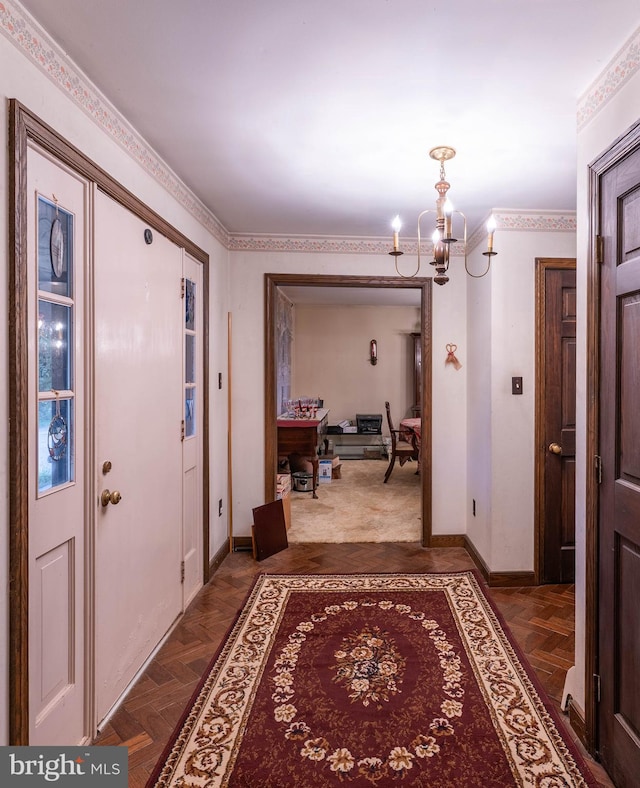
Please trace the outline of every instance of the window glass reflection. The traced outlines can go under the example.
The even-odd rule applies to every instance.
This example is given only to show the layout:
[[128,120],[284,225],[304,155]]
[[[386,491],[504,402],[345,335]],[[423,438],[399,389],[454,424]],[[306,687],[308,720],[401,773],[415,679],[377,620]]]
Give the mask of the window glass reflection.
[[195,435],[196,429],[195,396],[195,387],[186,389],[185,396],[185,437],[191,437]]
[[196,283],[186,278],[185,287],[185,328],[189,330],[195,330]]
[[45,492],[55,487],[73,481],[74,465],[72,436],[73,430],[73,401],[68,399],[40,401],[38,405],[38,489],[40,493]]
[[72,389],[71,376],[71,308],[42,299],[38,300],[38,388],[40,392],[68,390]]
[[45,198],[38,196],[38,290],[72,298],[72,283],[73,215]]

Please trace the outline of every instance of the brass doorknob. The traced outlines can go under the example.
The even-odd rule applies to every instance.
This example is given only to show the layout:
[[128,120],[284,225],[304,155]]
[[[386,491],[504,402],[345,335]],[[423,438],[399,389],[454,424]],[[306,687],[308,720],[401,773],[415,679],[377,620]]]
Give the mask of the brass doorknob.
[[101,503],[104,508],[110,504],[116,505],[119,503],[122,497],[120,491],[114,491],[112,492],[106,489],[101,492]]
[[558,444],[554,442],[552,442],[549,446],[549,451],[555,454],[561,454],[562,450],[562,447]]

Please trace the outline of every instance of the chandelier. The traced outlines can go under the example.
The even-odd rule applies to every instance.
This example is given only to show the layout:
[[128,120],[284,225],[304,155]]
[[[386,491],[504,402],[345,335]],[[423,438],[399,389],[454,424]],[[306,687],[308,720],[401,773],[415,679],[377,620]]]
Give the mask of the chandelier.
[[402,274],[398,268],[398,257],[403,254],[399,247],[399,232],[401,228],[400,216],[396,216],[392,223],[393,235],[393,249],[388,253],[394,257],[397,274],[405,278],[415,277],[420,270],[422,249],[421,232],[421,220],[426,214],[435,213],[435,228],[431,237],[433,248],[433,259],[429,262],[435,269],[434,283],[441,285],[446,284],[449,280],[448,272],[451,246],[459,240],[453,235],[453,214],[460,216],[463,233],[462,239],[465,269],[468,275],[474,278],[481,278],[488,273],[492,257],[498,253],[493,250],[493,240],[496,223],[492,216],[487,223],[488,239],[487,251],[482,254],[488,258],[486,269],[480,274],[470,273],[467,264],[467,226],[466,217],[459,211],[454,209],[447,195],[450,185],[446,180],[445,163],[456,155],[456,150],[448,146],[436,146],[429,151],[429,156],[440,163],[440,180],[434,185],[438,195],[436,202],[436,208],[424,210],[418,215],[417,230],[417,268],[412,274]]

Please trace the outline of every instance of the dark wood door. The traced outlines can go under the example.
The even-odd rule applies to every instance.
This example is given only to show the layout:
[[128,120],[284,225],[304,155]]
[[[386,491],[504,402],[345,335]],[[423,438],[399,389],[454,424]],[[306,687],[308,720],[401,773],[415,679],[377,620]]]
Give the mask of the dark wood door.
[[542,316],[544,344],[542,377],[543,398],[542,417],[544,422],[542,455],[544,467],[542,541],[542,583],[571,583],[575,576],[575,422],[576,400],[576,283],[575,260],[558,261],[539,261],[543,266],[544,307]]
[[640,148],[633,152],[601,176],[600,215],[603,244],[603,261],[601,273],[599,446],[601,461],[601,480],[599,502],[599,606],[598,669],[600,684],[600,702],[598,708],[598,750],[604,765],[617,786],[637,786],[640,777],[640,379]]

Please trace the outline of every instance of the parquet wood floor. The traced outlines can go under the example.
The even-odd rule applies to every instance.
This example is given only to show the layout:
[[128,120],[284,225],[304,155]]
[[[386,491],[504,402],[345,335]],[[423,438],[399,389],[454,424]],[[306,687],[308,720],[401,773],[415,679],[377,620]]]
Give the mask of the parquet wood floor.
[[[237,552],[227,556],[207,586],[202,589],[168,639],[96,739],[95,744],[126,745],[129,749],[129,788],[143,788],[192,693],[240,608],[256,575],[265,572],[312,574],[317,573],[457,571],[475,567],[464,548],[445,548],[425,550],[415,543],[368,544],[296,544],[260,563],[255,562],[249,552]],[[559,709],[566,670],[573,664],[574,635],[573,631],[574,595],[572,586],[542,586],[523,588],[488,589],[520,646],[534,668],[541,683]],[[586,756],[601,786],[613,786],[603,769]],[[577,740],[567,722],[567,731]]]

